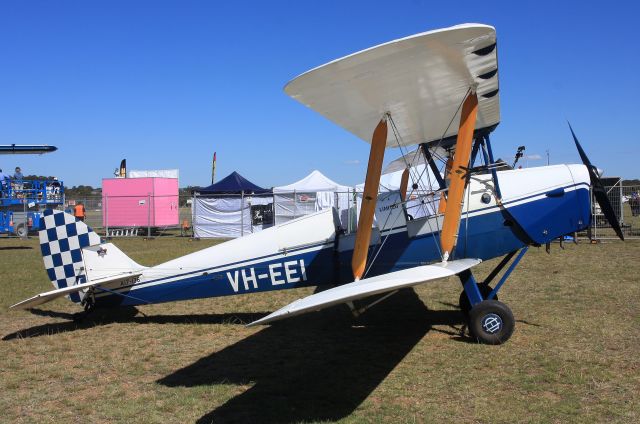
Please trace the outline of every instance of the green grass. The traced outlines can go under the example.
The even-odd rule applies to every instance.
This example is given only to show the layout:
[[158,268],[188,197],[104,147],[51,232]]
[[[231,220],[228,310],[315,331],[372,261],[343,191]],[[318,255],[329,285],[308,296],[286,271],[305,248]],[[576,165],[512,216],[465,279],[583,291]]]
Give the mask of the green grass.
[[[327,421],[356,422],[640,422],[640,312],[640,246],[639,242],[567,245],[564,251],[554,244],[551,256],[542,249],[531,249],[499,295],[512,308],[517,319],[516,332],[507,345],[481,346],[460,335],[463,319],[455,307],[460,289],[458,281],[451,279],[404,291],[385,301],[355,322],[342,306],[266,327],[246,328],[243,324],[311,292],[306,289],[146,306],[109,313],[99,312],[79,324],[69,319],[78,308],[64,299],[43,305],[33,312],[6,310],[9,305],[51,287],[43,269],[36,241],[0,239],[0,337],[0,406],[2,422],[323,422]],[[149,266],[214,243],[180,238],[158,238],[153,240],[123,239],[114,241],[135,260]],[[496,262],[483,263],[476,274],[483,277]]]

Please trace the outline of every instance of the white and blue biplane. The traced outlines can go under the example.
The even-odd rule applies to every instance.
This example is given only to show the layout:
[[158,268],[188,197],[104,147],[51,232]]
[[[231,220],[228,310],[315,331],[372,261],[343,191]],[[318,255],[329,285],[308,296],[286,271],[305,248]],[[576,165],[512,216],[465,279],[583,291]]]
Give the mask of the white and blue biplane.
[[[335,210],[326,210],[151,267],[141,266],[75,218],[61,211],[47,210],[39,236],[46,272],[56,289],[17,303],[13,308],[29,308],[64,295],[87,308],[98,306],[137,305],[313,286],[331,287],[299,300],[248,325],[262,324],[344,303],[357,314],[401,289],[450,276],[458,276],[463,286],[459,302],[468,319],[470,335],[482,343],[497,344],[507,341],[515,328],[512,311],[495,297],[529,246],[542,245],[590,226],[591,189],[605,214],[621,237],[618,223],[595,170],[574,136],[583,164],[502,170],[494,160],[489,136],[500,121],[496,34],[493,26],[466,24],[419,34],[382,44],[321,65],[295,78],[284,88],[287,94],[372,145],[356,230],[349,233]],[[406,155],[399,190],[378,194],[385,149],[395,147],[403,151],[413,145],[417,149]],[[502,260],[483,282],[476,282],[471,269],[484,260],[503,256]],[[495,283],[497,275],[504,270],[502,277]]]

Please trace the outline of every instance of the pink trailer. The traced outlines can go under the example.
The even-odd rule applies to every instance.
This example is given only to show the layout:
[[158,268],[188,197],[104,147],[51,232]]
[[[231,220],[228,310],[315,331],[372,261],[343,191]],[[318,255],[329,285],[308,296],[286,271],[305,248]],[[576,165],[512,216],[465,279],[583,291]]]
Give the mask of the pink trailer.
[[178,178],[143,177],[141,178],[111,178],[102,180],[103,224],[104,228],[165,227],[179,226]]

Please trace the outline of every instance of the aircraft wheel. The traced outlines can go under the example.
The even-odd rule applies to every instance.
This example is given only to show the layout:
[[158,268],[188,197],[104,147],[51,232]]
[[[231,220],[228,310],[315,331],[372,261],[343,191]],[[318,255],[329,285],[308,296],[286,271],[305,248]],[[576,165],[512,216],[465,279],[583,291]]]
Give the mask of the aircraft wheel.
[[28,233],[28,230],[24,223],[23,225],[22,222],[20,225],[19,223],[15,230],[15,233],[18,237],[23,238],[27,237]]
[[[471,309],[471,305],[467,295],[463,289],[459,298],[459,306],[464,315],[468,317]],[[493,289],[491,286],[484,284],[478,284],[479,290],[484,300],[490,294]],[[493,300],[498,300],[497,293]]]
[[512,336],[515,326],[515,320],[509,307],[503,303],[496,300],[485,300],[474,306],[471,310],[469,316],[469,331],[472,337],[481,343],[493,345],[497,345],[505,342]]

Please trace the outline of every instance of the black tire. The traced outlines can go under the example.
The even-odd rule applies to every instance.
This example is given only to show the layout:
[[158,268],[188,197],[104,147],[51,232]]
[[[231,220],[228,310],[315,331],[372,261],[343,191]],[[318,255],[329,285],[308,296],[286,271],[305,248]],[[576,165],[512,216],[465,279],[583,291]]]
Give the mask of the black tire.
[[471,310],[469,316],[469,329],[470,335],[480,343],[493,345],[504,344],[511,336],[515,328],[515,320],[509,307],[503,303],[496,300],[485,300],[474,306]]
[[15,229],[15,233],[18,237],[22,238],[26,238],[28,235],[28,230],[27,226],[23,223],[19,224],[18,224]]
[[[459,298],[459,306],[464,315],[468,316],[471,309],[471,305],[467,295],[463,289]],[[484,284],[478,284],[478,287],[483,299],[486,299],[493,289],[491,286]],[[497,293],[493,300],[498,300]]]

